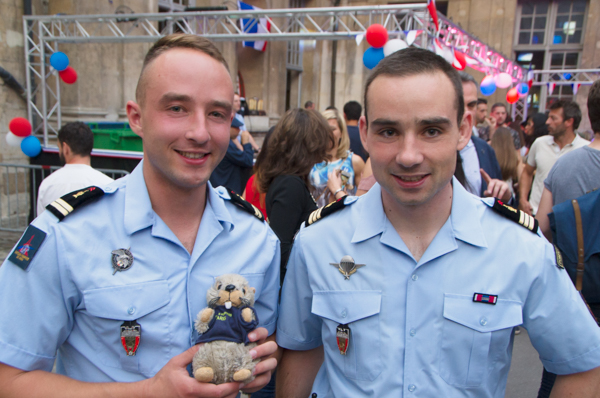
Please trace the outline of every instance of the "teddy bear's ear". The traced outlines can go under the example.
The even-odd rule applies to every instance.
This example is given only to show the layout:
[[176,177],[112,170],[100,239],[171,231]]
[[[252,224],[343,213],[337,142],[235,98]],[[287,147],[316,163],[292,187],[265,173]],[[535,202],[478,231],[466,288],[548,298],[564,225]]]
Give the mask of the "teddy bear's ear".
[[254,287],[252,287],[248,288],[251,290],[254,295],[256,291],[256,289]]

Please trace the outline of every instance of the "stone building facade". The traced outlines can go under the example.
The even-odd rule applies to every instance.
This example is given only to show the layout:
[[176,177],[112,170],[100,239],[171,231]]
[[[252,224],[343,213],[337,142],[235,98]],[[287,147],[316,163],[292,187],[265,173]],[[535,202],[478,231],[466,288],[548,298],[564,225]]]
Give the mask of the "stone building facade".
[[[437,2],[439,8],[456,24],[509,57],[534,52],[534,68],[542,69],[559,67],[592,68],[600,65],[600,2],[589,0],[450,0]],[[269,42],[265,53],[243,47],[241,43],[218,43],[230,65],[233,79],[243,85],[245,97],[262,100],[272,126],[288,108],[298,106],[309,100],[314,102],[320,111],[331,105],[341,109],[348,100],[362,101],[362,88],[369,71],[362,65],[362,54],[369,47],[365,40],[358,47],[354,40],[303,42],[302,60],[301,64],[291,65],[288,53],[299,47],[289,47],[287,42]],[[72,86],[62,85],[61,101],[63,121],[76,120],[98,121],[109,120],[125,120],[125,103],[133,98],[141,63],[149,44],[60,44],[59,49],[67,53],[79,75],[78,82]],[[98,1],[61,0],[0,0],[0,66],[12,74],[21,84],[25,85],[25,69],[22,18],[25,4],[29,4],[33,15],[76,14],[113,14],[118,8],[121,12],[144,13],[183,9],[187,6],[226,6],[233,10],[235,5],[232,1],[208,0],[105,0]],[[250,4],[263,8],[354,6],[385,3],[379,0],[245,0]],[[14,116],[26,116],[26,104],[19,95],[5,85],[0,90],[0,132],[8,131],[8,123]],[[3,138],[0,142],[0,161],[27,161],[18,148],[9,148]],[[559,95],[570,97],[569,89],[564,87],[549,96],[542,86],[536,96],[538,108]],[[584,110],[588,90],[583,86],[575,97]],[[491,102],[505,102],[506,90],[500,90],[487,99]],[[589,129],[589,122],[585,117],[580,130]],[[482,73],[468,69],[480,81]],[[393,3],[409,3],[397,0]]]

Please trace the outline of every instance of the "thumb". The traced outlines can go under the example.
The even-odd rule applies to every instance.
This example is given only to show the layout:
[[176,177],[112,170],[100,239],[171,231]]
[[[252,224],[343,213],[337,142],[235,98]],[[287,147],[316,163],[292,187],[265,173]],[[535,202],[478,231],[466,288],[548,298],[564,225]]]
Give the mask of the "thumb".
[[194,346],[190,348],[182,353],[172,358],[171,361],[175,366],[180,367],[187,367],[192,361],[195,354],[199,349],[199,345],[194,345]]
[[486,184],[489,184],[492,179],[491,178],[485,170],[481,169],[480,168],[480,173],[484,180],[485,180]]

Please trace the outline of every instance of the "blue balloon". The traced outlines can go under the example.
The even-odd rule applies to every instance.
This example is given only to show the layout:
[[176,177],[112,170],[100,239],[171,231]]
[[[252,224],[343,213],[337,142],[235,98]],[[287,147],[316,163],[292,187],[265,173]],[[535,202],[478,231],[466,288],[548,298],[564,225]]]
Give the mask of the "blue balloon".
[[21,149],[24,154],[29,157],[34,157],[40,154],[42,148],[39,140],[34,136],[29,136],[24,138],[21,142]]
[[67,55],[62,52],[56,52],[50,56],[50,63],[52,67],[58,71],[62,71],[66,69],[69,65],[69,59]]
[[368,69],[372,69],[385,57],[384,53],[383,48],[373,48],[371,47],[366,50],[363,56],[363,63]]
[[522,96],[525,95],[529,92],[529,88],[528,84],[524,83],[520,83],[517,85],[517,89],[518,93]]
[[482,94],[488,96],[494,93],[496,89],[496,87],[495,83],[492,82],[488,84],[483,84],[483,81],[480,87],[480,90]]

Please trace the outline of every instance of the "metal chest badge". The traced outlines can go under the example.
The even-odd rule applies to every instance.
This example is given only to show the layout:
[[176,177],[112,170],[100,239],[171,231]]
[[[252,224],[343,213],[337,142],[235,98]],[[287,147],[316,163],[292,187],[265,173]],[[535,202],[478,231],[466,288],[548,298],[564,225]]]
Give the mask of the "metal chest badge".
[[126,321],[120,326],[121,332],[121,342],[128,356],[133,356],[135,355],[139,345],[141,336],[141,326],[135,321]]
[[134,258],[132,254],[129,249],[118,249],[111,252],[112,256],[112,262],[114,270],[113,275],[118,271],[124,271],[130,268],[133,264]]
[[346,355],[350,340],[350,336],[351,332],[349,326],[346,324],[338,324],[336,332],[336,339],[339,351],[341,355]]
[[339,271],[343,274],[347,281],[353,273],[354,274],[357,270],[366,264],[356,264],[353,258],[348,255],[344,255],[339,263],[330,263],[330,265],[337,267]]

